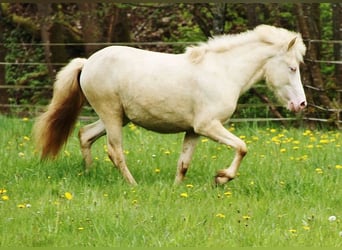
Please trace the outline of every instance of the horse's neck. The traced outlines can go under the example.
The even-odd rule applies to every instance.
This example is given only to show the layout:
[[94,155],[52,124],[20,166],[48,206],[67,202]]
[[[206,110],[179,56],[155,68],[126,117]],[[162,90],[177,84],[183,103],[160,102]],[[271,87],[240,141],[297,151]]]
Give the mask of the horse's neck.
[[[246,52],[241,55],[238,60],[240,60],[242,65],[246,65],[245,68],[238,68],[242,72],[239,83],[241,88],[240,95],[247,91],[256,83],[263,79],[265,74],[264,67],[268,59],[273,56],[277,52],[272,50],[269,46],[264,45],[253,49],[246,50]],[[243,63],[248,62],[250,63]]]

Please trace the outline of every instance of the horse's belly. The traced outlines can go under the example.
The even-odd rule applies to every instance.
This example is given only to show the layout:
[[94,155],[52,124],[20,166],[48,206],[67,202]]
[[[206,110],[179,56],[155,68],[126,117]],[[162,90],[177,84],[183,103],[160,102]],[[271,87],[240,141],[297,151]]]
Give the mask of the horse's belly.
[[177,108],[176,106],[174,110],[169,109],[154,107],[150,109],[145,109],[140,106],[129,108],[125,108],[125,114],[128,119],[134,123],[146,129],[162,133],[174,133],[186,131],[192,129],[191,118],[191,113],[187,112],[186,108]]

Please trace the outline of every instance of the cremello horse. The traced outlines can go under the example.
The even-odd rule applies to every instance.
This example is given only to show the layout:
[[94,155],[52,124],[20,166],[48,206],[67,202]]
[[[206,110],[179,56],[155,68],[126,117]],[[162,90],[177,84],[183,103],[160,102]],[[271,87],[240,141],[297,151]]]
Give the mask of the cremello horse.
[[228,131],[224,127],[236,108],[239,97],[258,81],[264,79],[283,104],[293,111],[301,111],[306,105],[306,98],[301,81],[299,67],[306,49],[300,34],[272,26],[260,25],[253,30],[236,35],[225,35],[211,39],[207,42],[194,47],[189,47],[184,54],[171,54],[152,52],[129,47],[113,46],[105,48],[93,54],[89,59],[75,58],[58,73],[54,88],[53,97],[47,111],[38,118],[34,127],[34,133],[38,149],[41,150],[42,158],[55,157],[68,138],[73,129],[82,106],[87,100],[101,119],[80,129],[79,136],[82,153],[88,170],[91,163],[91,145],[100,137],[107,134],[109,157],[130,184],[137,184],[126,164],[122,147],[122,127],[131,122],[150,130],[163,133],[185,132],[183,147],[178,162],[175,183],[181,183],[187,171],[199,136],[203,136],[232,147],[236,150],[234,159],[229,167],[218,172],[215,178],[217,183],[224,183],[235,178],[241,162],[247,151],[246,143]]

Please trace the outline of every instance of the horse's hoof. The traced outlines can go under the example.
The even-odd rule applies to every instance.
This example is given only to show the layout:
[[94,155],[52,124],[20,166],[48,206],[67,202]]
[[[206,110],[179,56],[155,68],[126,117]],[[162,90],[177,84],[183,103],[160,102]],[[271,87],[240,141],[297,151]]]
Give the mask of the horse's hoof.
[[231,177],[226,174],[225,170],[219,170],[216,175],[215,178],[215,183],[218,185],[222,185],[234,179],[234,178]]

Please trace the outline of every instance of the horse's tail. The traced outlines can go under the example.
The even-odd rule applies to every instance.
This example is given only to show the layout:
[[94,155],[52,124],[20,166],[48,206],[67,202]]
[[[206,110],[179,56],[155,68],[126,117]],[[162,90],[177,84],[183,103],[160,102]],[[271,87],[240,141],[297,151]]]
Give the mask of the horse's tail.
[[43,159],[56,156],[62,147],[66,142],[69,136],[73,130],[78,116],[85,101],[85,97],[79,85],[79,79],[83,66],[87,59],[81,58],[75,58],[71,62],[58,72],[54,85],[53,96],[51,102],[48,107],[46,112],[38,117],[33,129],[33,134],[38,150],[41,151],[41,158]]

